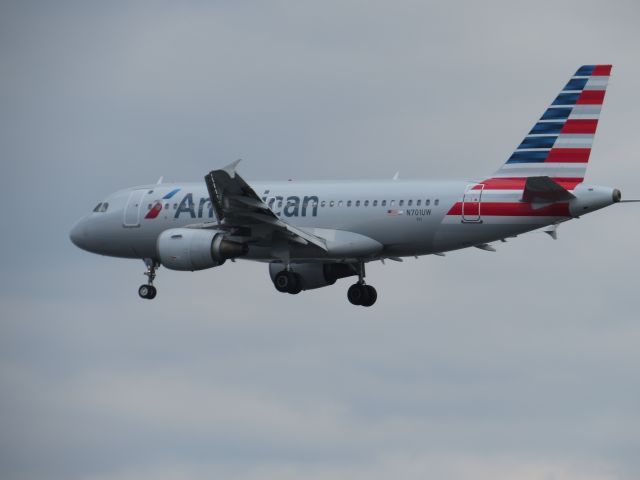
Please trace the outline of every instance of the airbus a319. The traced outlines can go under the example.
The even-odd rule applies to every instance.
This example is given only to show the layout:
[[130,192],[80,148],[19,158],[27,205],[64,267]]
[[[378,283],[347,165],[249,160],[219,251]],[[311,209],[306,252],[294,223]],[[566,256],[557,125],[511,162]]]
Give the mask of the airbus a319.
[[346,294],[352,305],[372,306],[377,300],[376,289],[365,282],[365,266],[369,262],[443,253],[470,247],[492,250],[490,243],[542,228],[555,238],[557,225],[621,201],[621,192],[616,188],[586,184],[584,179],[612,65],[586,65],[579,68],[508,159],[494,174],[473,180],[431,180],[246,182],[237,171],[238,161],[208,173],[200,183],[161,183],[130,188],[109,195],[71,229],[70,239],[78,247],[97,254],[144,260],[148,281],[138,289],[140,297],[153,300],[157,292],[154,282],[158,266],[180,271],[192,271],[218,267],[228,260],[241,259],[266,262],[276,290],[290,294],[331,285],[341,278],[358,277]]

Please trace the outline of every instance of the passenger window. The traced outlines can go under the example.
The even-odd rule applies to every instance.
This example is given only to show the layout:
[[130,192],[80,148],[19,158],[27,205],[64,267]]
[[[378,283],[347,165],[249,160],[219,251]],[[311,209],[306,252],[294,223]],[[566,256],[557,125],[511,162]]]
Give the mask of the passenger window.
[[177,203],[174,203],[173,205],[173,209],[176,210],[177,208]]
[[278,203],[278,208],[282,208],[283,203],[282,200],[279,200]]
[[403,206],[404,202],[404,200],[399,200],[399,206]]
[[425,205],[428,206],[430,205],[430,199],[426,199],[425,201]]
[[347,207],[351,207],[352,203],[352,201],[350,200],[348,201],[347,202]]
[[378,202],[379,201],[375,200],[374,199],[373,204],[374,207],[377,206]]
[[99,212],[102,205],[102,203],[99,203],[93,210],[93,212]]
[[168,204],[170,203],[166,203],[164,207],[166,209],[168,209],[170,205]]
[[381,204],[382,206],[386,206],[386,202],[387,202],[386,200],[382,200]]
[[364,206],[367,207],[368,207],[369,203],[369,200],[365,200],[364,202]]
[[434,204],[436,206],[440,205],[439,204],[439,199],[435,199]]
[[390,206],[393,206],[391,207],[395,206],[395,200],[391,200],[390,202]]
[[418,199],[416,203],[417,206],[420,206],[421,204],[421,199]]
[[321,203],[321,207],[323,207],[323,209],[326,205],[326,201],[322,201]]
[[355,204],[356,207],[359,207],[360,205],[360,200],[357,200]]
[[343,202],[342,200],[338,202],[338,207],[342,207],[343,206]]
[[329,206],[332,207],[334,206],[335,202],[334,201],[330,201],[330,202]]
[[412,200],[410,200],[412,199],[408,200],[407,204],[408,206],[412,206]]

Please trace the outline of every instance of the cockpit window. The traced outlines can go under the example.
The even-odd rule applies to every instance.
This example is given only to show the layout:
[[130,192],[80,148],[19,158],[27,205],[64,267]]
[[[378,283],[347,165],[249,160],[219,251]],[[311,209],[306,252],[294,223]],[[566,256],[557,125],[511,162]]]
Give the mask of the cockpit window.
[[94,208],[93,212],[97,212],[101,213],[106,212],[109,206],[108,202],[101,202]]

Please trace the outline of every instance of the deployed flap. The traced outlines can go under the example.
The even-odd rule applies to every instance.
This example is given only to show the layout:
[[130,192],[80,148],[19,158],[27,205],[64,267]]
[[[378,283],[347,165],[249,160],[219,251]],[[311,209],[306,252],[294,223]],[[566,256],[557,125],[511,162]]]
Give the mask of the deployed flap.
[[298,243],[314,245],[327,252],[326,242],[321,238],[293,226],[280,219],[259,197],[255,192],[235,171],[240,159],[222,169],[214,170],[205,176],[205,181],[218,221],[223,228],[236,227],[249,227],[253,225],[265,226],[279,232],[287,238]]
[[528,177],[526,181],[521,201],[529,203],[552,203],[562,201],[568,201],[576,197],[573,194],[547,176],[538,176],[536,177]]

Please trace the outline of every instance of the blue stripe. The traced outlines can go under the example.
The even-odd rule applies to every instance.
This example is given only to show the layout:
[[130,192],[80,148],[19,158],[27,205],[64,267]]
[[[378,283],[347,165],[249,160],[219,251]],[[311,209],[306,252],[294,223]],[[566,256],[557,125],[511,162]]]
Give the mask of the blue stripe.
[[529,133],[530,134],[559,134],[564,126],[565,122],[545,122],[543,123],[537,123]]
[[564,119],[568,118],[573,108],[548,108],[545,112],[541,118],[541,120],[549,120]]
[[560,93],[551,105],[575,105],[581,93]]
[[585,65],[581,67],[580,67],[575,74],[575,76],[588,76],[592,75],[592,73],[595,67],[595,65]]
[[533,151],[519,152],[517,151],[512,154],[507,163],[541,163],[545,161],[550,151]]
[[558,136],[547,136],[545,137],[526,137],[518,147],[518,149],[543,148],[552,148]]
[[164,199],[169,199],[175,195],[179,190],[180,192],[180,188],[177,188],[168,193],[162,198]]
[[563,90],[565,91],[572,90],[583,90],[585,86],[588,81],[589,80],[585,78],[575,79],[575,78],[570,80],[564,88]]

